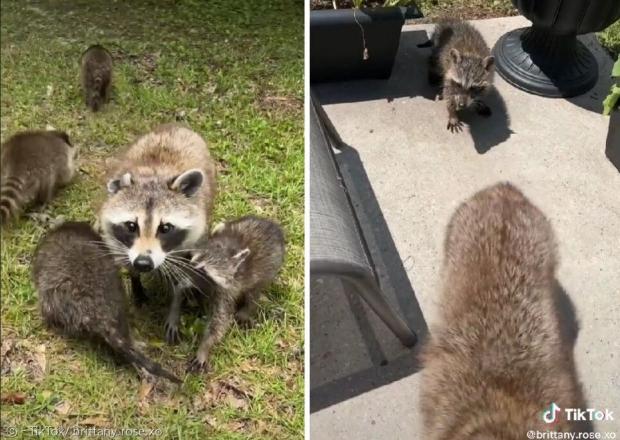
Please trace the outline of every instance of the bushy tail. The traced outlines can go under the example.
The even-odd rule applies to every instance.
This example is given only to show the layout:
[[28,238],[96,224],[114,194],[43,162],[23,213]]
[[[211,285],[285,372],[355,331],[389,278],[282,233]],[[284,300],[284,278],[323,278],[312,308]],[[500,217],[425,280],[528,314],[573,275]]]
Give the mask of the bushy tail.
[[96,112],[100,110],[102,106],[104,98],[103,79],[100,75],[96,75],[93,79],[92,86],[88,88],[86,103],[89,108],[94,112]]
[[105,337],[106,340],[111,347],[118,352],[123,354],[127,360],[129,362],[139,371],[143,369],[154,375],[166,378],[177,384],[182,382],[180,379],[170,372],[166,370],[160,365],[147,357],[133,346],[130,341],[128,341],[120,337],[114,332],[110,335]]
[[7,224],[11,219],[19,215],[22,209],[24,203],[23,196],[23,187],[24,183],[23,180],[17,177],[9,177],[2,180],[0,192],[0,224],[3,226]]

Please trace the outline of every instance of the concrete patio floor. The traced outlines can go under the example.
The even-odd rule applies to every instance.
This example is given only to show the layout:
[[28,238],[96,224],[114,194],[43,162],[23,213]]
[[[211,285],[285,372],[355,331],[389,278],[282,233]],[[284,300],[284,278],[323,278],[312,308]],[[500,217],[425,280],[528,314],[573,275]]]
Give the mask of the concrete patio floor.
[[[426,60],[429,49],[416,47],[425,40],[433,25],[410,25],[403,28],[400,47],[392,77],[387,81],[364,81],[324,84],[313,87],[343,141],[349,146],[338,156],[377,265],[381,282],[391,302],[423,337],[427,324],[432,327],[436,314],[441,249],[447,222],[457,205],[475,192],[498,181],[512,181],[550,218],[558,237],[561,263],[557,278],[573,304],[579,328],[574,353],[589,407],[614,411],[615,421],[595,424],[596,431],[620,433],[620,206],[620,174],[604,156],[608,119],[601,115],[601,104],[610,86],[611,61],[591,35],[582,39],[598,58],[601,78],[593,90],[575,99],[546,99],[517,90],[495,74],[495,92],[487,101],[495,113],[488,119],[468,114],[464,132],[455,135],[446,130],[447,114],[445,103],[434,101],[435,92],[427,85]],[[414,350],[405,350],[353,293],[344,292],[336,279],[314,281],[311,296],[311,437],[316,440],[357,439],[420,439],[421,421],[418,409],[419,374]],[[475,22],[490,46],[506,31],[530,24],[523,17],[513,17]]]

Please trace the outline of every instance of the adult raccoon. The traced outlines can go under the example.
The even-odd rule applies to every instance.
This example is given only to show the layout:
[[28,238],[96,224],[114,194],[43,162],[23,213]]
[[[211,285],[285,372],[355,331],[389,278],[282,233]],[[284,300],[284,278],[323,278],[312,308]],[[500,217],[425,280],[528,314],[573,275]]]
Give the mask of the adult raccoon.
[[562,338],[559,313],[554,298],[557,255],[554,233],[547,219],[522,193],[510,184],[499,184],[479,192],[457,209],[448,226],[444,250],[443,286],[440,320],[423,352],[424,369],[422,373],[421,402],[425,431],[421,438],[432,440],[470,440],[488,439],[517,440],[525,438],[528,430],[568,432],[588,429],[584,424],[567,421],[563,411],[553,425],[546,425],[541,416],[545,408],[583,408],[584,404],[570,349]]
[[[167,124],[159,127],[135,141],[112,168],[107,185],[109,196],[99,211],[98,224],[105,242],[132,268],[132,288],[138,301],[145,300],[139,274],[161,268],[162,272],[173,275],[181,273],[175,267],[181,258],[193,248],[197,240],[208,231],[216,188],[216,168],[205,142],[199,135],[188,128],[174,124]],[[183,290],[179,283],[174,283],[172,304],[178,302]],[[167,322],[167,328],[178,328],[178,314],[170,313]],[[168,337],[169,342],[175,342],[176,338]]]

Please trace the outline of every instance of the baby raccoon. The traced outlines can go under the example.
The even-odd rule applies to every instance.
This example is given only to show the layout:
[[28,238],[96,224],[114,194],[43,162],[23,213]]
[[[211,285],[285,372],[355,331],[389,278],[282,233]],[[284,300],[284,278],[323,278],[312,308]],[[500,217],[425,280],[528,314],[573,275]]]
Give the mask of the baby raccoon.
[[439,325],[434,328],[422,356],[424,366],[421,385],[421,403],[425,432],[421,438],[435,440],[524,439],[529,430],[568,432],[585,428],[567,420],[563,414],[553,425],[547,425],[540,415],[553,403],[562,408],[585,408],[570,349],[565,346],[560,327],[560,317],[555,301],[555,272],[557,265],[556,241],[550,222],[522,193],[510,184],[498,184],[480,192],[459,206],[448,225],[444,248],[443,279]]
[[101,338],[115,351],[123,355],[138,371],[147,377],[151,374],[164,377],[176,383],[181,383],[178,378],[147,357],[138,350],[131,336],[127,315],[126,300],[118,270],[108,249],[103,244],[102,238],[85,222],[69,222],[63,224],[43,237],[39,244],[34,257],[33,270],[34,283],[38,292],[42,317],[48,326],[59,329],[71,336],[80,337],[87,336]]
[[248,326],[252,324],[252,319],[257,307],[257,303],[264,289],[276,276],[283,262],[285,249],[284,236],[281,227],[272,221],[251,216],[247,216],[227,223],[218,225],[206,242],[199,243],[199,251],[192,253],[192,263],[196,268],[203,271],[215,286],[215,295],[212,316],[196,355],[187,368],[193,372],[208,368],[209,350],[223,338],[234,317],[240,325]]
[[92,45],[82,54],[81,61],[81,80],[86,104],[93,112],[97,112],[108,100],[112,81],[112,58],[109,52],[101,45]]
[[447,100],[449,119],[447,128],[453,132],[462,130],[462,123],[458,117],[457,111],[461,110],[473,103],[478,113],[484,116],[491,116],[491,110],[480,98],[491,85],[494,60],[489,48],[479,32],[470,23],[446,21],[437,24],[431,39],[433,44],[432,54],[429,59],[429,83],[434,84],[442,83],[443,89],[438,98]]
[[76,167],[74,161],[77,151],[72,146],[66,133],[58,131],[27,131],[15,135],[8,139],[2,146],[0,165],[1,173],[0,222],[3,226],[11,219],[19,216],[24,209],[32,205],[43,205],[51,201],[57,189],[69,183],[74,176]]

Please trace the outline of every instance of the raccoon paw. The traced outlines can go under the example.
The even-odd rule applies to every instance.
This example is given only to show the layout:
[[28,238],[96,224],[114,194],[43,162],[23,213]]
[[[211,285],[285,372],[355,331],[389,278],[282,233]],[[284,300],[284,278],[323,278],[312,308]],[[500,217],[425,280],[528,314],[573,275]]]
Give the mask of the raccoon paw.
[[178,326],[177,325],[166,322],[164,326],[166,342],[170,345],[174,345],[180,342],[180,338]]
[[448,130],[453,133],[461,132],[463,129],[463,123],[459,120],[456,118],[450,118],[447,127]]
[[201,360],[197,357],[194,357],[188,361],[186,369],[187,373],[197,373],[202,372],[206,373],[209,369],[208,360]]
[[237,311],[235,314],[235,319],[238,325],[242,328],[248,329],[249,328],[253,327],[255,323],[253,318],[249,316],[248,312],[242,311]]

